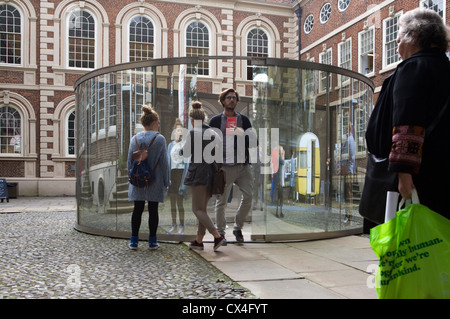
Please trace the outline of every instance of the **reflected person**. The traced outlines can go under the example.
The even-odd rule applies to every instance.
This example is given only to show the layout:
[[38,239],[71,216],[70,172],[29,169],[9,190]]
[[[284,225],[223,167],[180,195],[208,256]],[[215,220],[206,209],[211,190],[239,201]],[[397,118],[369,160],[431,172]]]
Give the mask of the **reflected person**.
[[[217,228],[220,234],[225,237],[226,222],[225,211],[227,200],[233,184],[239,187],[242,196],[239,207],[235,215],[233,232],[237,242],[243,242],[244,238],[242,232],[245,220],[252,206],[253,190],[253,177],[249,150],[251,142],[256,140],[256,135],[253,130],[249,118],[243,114],[236,112],[236,107],[239,101],[239,95],[234,88],[229,88],[220,93],[218,101],[223,106],[223,112],[211,118],[210,122],[210,126],[221,130],[223,138],[223,161],[222,168],[225,174],[226,185],[224,193],[216,199],[215,211]],[[243,137],[246,144],[240,142]]]
[[[203,240],[207,229],[214,237],[214,252],[225,243],[224,237],[219,234],[207,212],[207,204],[211,196],[210,192],[213,180],[213,176],[218,166],[215,161],[208,159],[204,156],[205,148],[209,147],[209,143],[218,143],[215,145],[220,145],[220,136],[215,132],[204,122],[206,118],[206,114],[200,102],[193,101],[189,113],[192,127],[187,138],[183,152],[183,156],[190,155],[189,167],[184,182],[187,185],[192,187],[192,210],[198,220],[198,226],[196,239],[189,244],[189,249],[204,250]],[[206,130],[211,135],[210,138],[204,138]]]
[[170,185],[168,192],[171,208],[172,227],[166,234],[173,234],[177,229],[177,208],[178,206],[179,225],[178,234],[184,234],[184,219],[185,215],[184,204],[184,199],[186,192],[186,187],[184,184],[183,180],[187,170],[187,163],[184,163],[182,152],[184,144],[183,135],[183,127],[181,121],[177,118],[174,125],[172,135],[173,141],[168,146],[168,156]]

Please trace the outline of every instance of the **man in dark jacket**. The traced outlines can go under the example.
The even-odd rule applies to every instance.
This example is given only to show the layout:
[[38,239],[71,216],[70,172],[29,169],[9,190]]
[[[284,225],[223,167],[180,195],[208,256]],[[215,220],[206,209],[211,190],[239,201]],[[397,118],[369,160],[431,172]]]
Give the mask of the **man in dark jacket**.
[[223,135],[223,161],[222,168],[225,173],[225,177],[226,185],[224,193],[216,201],[215,212],[217,229],[222,236],[225,236],[226,221],[225,216],[225,208],[230,191],[233,183],[237,185],[242,193],[240,205],[236,213],[233,233],[238,242],[243,242],[242,228],[246,217],[251,209],[253,192],[253,180],[252,169],[250,164],[249,147],[256,146],[256,135],[253,130],[250,121],[248,117],[235,111],[235,109],[239,100],[239,96],[235,89],[231,88],[222,92],[219,96],[219,101],[223,107],[223,113],[217,115],[211,118],[210,122],[210,126],[221,130]]

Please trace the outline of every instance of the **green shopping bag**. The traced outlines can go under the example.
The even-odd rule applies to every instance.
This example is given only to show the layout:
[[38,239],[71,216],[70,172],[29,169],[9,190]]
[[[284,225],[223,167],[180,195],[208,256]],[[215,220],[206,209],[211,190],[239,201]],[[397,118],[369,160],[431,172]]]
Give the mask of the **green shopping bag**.
[[397,212],[396,217],[385,223],[371,229],[370,236],[370,245],[379,259],[379,265],[375,279],[378,299],[428,299],[433,298],[450,299],[450,220],[434,212],[423,204],[412,204]]

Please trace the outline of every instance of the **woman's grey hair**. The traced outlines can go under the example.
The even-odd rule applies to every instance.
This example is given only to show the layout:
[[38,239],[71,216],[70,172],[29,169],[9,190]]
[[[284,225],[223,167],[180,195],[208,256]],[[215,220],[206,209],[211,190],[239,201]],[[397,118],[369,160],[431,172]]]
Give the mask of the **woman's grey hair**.
[[447,51],[450,39],[450,35],[449,28],[444,23],[442,18],[433,10],[425,8],[417,8],[407,12],[400,17],[399,22],[400,31],[403,33],[401,35],[406,43],[418,45],[422,49],[426,49],[435,46]]

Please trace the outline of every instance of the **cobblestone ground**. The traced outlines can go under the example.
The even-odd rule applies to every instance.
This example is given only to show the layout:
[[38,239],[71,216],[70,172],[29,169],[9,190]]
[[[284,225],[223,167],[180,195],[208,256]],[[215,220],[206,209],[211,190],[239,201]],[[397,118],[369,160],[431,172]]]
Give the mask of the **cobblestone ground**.
[[199,299],[210,298],[251,299],[256,298],[249,291],[239,286],[209,263],[183,245],[161,243],[161,249],[154,251],[149,251],[145,242],[140,242],[140,249],[132,252],[127,248],[128,240],[89,235],[73,230],[76,212],[29,212],[31,213],[0,214],[0,299],[29,298],[39,299],[120,298],[128,299],[135,298],[178,298]]

